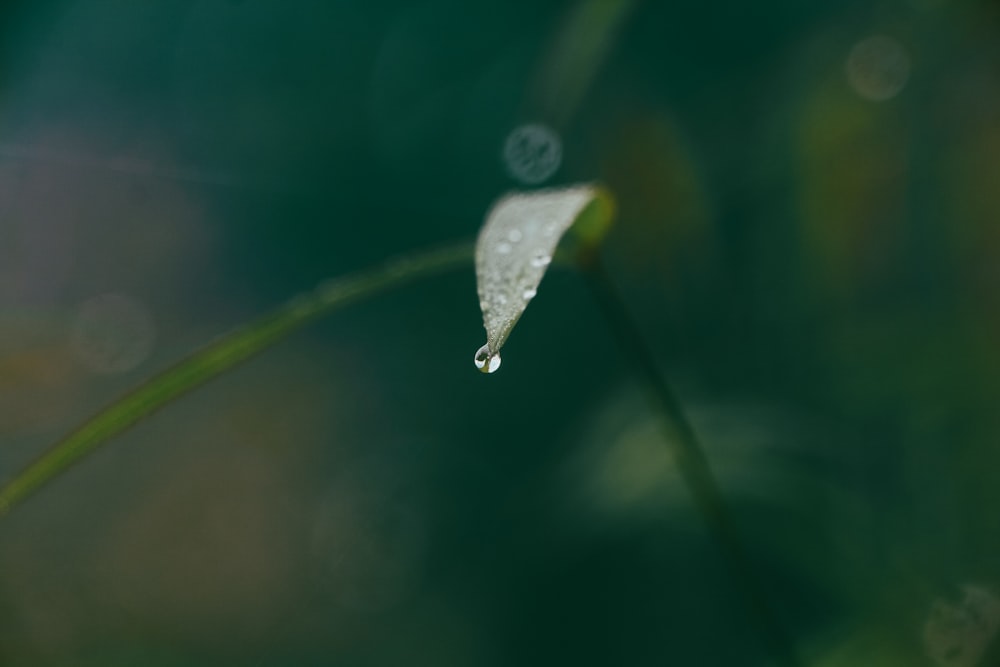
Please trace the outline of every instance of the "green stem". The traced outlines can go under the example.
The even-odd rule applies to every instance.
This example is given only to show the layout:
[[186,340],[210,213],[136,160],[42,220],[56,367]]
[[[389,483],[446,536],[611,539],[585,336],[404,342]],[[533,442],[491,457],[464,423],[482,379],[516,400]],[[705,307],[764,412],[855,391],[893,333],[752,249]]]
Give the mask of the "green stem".
[[380,267],[324,283],[313,291],[294,298],[272,313],[209,344],[175,365],[143,383],[100,412],[56,443],[0,489],[0,515],[5,514],[11,507],[100,446],[167,404],[267,349],[311,321],[355,301],[427,276],[472,263],[474,253],[471,243],[414,253],[388,262]]
[[720,546],[735,583],[742,593],[753,621],[776,663],[785,667],[798,667],[802,664],[769,603],[753,570],[746,549],[723,498],[696,434],[681,405],[666,380],[658,370],[654,357],[595,251],[591,249],[581,254],[581,260],[590,289],[623,352],[641,379],[653,408],[660,416],[665,439],[681,475],[697,507]]

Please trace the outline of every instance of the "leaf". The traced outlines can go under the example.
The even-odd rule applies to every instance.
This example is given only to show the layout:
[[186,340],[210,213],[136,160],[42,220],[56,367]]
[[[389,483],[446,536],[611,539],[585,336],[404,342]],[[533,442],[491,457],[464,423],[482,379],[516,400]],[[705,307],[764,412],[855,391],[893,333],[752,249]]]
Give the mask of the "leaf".
[[379,292],[405,284],[416,278],[435,274],[467,263],[473,250],[468,244],[411,254],[364,272],[323,283],[312,292],[296,297],[272,313],[209,344],[177,364],[148,380],[100,412],[56,443],[0,489],[0,516],[21,500],[109,440],[169,403],[269,348],[306,324],[352,302],[373,296]]
[[599,186],[587,184],[563,189],[552,189],[506,195],[495,203],[488,215],[477,240],[476,251],[477,288],[488,341],[475,354],[475,365],[485,373],[492,373],[500,367],[500,351],[514,326],[534,296],[562,237],[577,221],[581,221],[581,242],[589,246],[596,246],[612,218],[611,196]]

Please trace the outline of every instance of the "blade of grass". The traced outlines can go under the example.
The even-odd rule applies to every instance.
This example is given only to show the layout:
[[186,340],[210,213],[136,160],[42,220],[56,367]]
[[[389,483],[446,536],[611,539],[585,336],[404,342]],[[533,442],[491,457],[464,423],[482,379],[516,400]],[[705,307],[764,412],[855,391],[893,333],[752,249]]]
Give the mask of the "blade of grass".
[[53,445],[0,489],[0,515],[109,440],[171,402],[269,348],[309,322],[362,298],[367,298],[387,289],[404,285],[414,280],[461,266],[472,267],[474,252],[470,243],[411,254],[386,263],[380,267],[323,283],[313,291],[296,297],[271,313],[212,342],[170,368],[153,377],[126,394]]
[[653,355],[599,257],[596,247],[585,246],[580,253],[579,260],[592,293],[623,353],[641,379],[654,412],[659,415],[664,437],[683,481],[704,521],[719,544],[736,586],[742,594],[747,606],[747,610],[775,664],[784,667],[798,667],[802,665],[794,646],[782,627],[754,570],[743,540],[721,493],[701,444],[679,401],[657,366]]
[[639,0],[581,0],[570,8],[549,42],[550,46],[539,64],[536,76],[529,91],[529,101],[532,113],[561,131],[566,129],[613,49],[619,34]]

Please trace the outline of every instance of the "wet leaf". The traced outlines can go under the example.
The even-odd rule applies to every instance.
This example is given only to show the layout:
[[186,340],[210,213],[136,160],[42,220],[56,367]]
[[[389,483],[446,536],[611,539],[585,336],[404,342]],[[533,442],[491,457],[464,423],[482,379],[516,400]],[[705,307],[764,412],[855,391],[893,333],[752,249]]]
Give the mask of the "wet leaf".
[[475,364],[482,372],[491,373],[498,369],[500,364],[499,352],[514,326],[534,296],[562,237],[577,221],[581,221],[581,242],[590,245],[598,243],[610,221],[612,209],[610,195],[598,186],[589,184],[566,188],[509,194],[497,201],[487,216],[476,244],[476,266],[478,293],[488,342],[476,352]]

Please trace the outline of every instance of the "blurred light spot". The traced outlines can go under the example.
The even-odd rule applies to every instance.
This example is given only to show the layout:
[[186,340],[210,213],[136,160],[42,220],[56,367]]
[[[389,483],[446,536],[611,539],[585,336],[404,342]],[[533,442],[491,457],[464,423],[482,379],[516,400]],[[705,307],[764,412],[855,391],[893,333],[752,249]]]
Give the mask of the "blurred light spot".
[[549,179],[558,169],[561,163],[562,155],[561,141],[556,133],[548,127],[538,124],[529,124],[516,127],[506,138],[503,149],[503,160],[510,174],[516,179],[527,185],[538,185]]
[[924,643],[930,657],[938,667],[976,667],[1000,626],[1000,600],[984,588],[969,585],[962,587],[963,597],[959,603],[954,605],[944,600],[935,600],[924,628]]
[[[572,499],[566,511],[590,522],[594,519],[617,521],[628,519],[660,519],[677,511],[686,511],[688,491],[675,462],[671,445],[665,441],[660,418],[646,410],[642,395],[631,390],[610,401],[608,406],[593,415],[588,422],[586,442],[577,454],[567,460],[562,473],[568,489],[564,497]],[[793,493],[801,505],[803,496],[795,490],[802,484],[811,484],[806,471],[796,466],[802,454],[798,452],[789,416],[773,407],[735,403],[691,404],[687,406],[719,484],[732,499],[780,508]],[[781,461],[783,465],[762,465],[763,461]],[[796,511],[790,504],[787,518]]]
[[626,510],[640,503],[646,503],[660,495],[663,488],[673,488],[674,463],[667,448],[659,438],[658,424],[651,420],[646,420],[621,434],[603,454],[594,468],[590,480],[590,496],[604,509]]
[[92,371],[100,373],[122,373],[133,369],[145,360],[151,351],[154,339],[154,328],[151,316],[145,306],[130,297],[117,294],[104,294],[86,301],[80,306],[72,326],[70,343],[75,356]]
[[906,84],[910,73],[910,59],[902,45],[896,40],[888,36],[874,35],[859,42],[851,49],[846,62],[846,72],[849,83],[858,95],[865,99],[873,101],[885,101],[897,95]]

